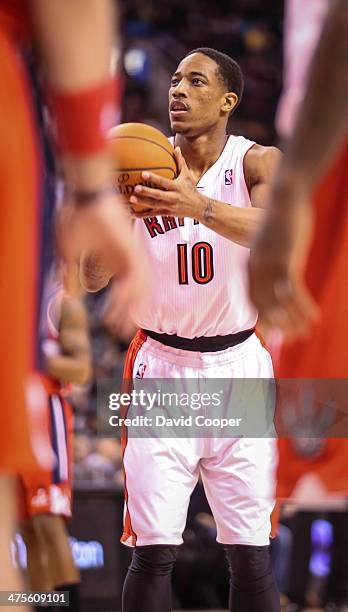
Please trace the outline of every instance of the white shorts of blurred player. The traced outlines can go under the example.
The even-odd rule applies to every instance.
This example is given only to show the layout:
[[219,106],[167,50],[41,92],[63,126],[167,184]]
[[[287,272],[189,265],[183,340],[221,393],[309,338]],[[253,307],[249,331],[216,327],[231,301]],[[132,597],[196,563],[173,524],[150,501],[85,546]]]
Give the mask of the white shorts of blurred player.
[[[272,425],[263,437],[226,437],[220,432],[217,436],[197,437],[197,429],[191,429],[188,438],[175,435],[157,437],[155,433],[138,434],[136,438],[127,430],[124,443],[125,506],[124,515],[124,529],[121,541],[128,546],[137,546],[163,544],[180,545],[183,541],[182,536],[185,526],[190,496],[200,476],[217,526],[217,541],[223,544],[268,545],[271,531],[270,516],[274,507],[275,477],[277,450],[272,421]],[[139,378],[150,378],[155,390],[164,379],[181,379],[181,390],[185,391],[185,379],[195,380],[198,385],[205,379],[214,379],[214,388],[220,388],[223,378],[225,389],[232,388],[237,379],[243,379],[246,385],[254,388],[246,393],[246,406],[239,397],[239,406],[245,414],[255,412],[255,390],[258,406],[266,401],[262,398],[263,393],[252,382],[273,379],[273,370],[270,356],[254,334],[242,343],[222,351],[200,353],[168,347],[148,337],[139,349],[134,361],[133,372],[135,389]],[[153,411],[142,410],[144,414],[153,420],[150,429],[155,430]],[[127,417],[135,413],[128,410]],[[185,417],[189,414],[186,408]]]

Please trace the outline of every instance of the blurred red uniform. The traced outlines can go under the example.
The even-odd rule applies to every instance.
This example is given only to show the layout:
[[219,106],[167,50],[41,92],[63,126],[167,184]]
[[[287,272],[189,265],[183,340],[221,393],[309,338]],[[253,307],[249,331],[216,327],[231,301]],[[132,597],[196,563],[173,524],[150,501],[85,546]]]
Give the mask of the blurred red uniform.
[[39,514],[54,514],[63,516],[67,518],[71,518],[72,490],[72,459],[73,419],[72,410],[67,400],[64,396],[65,392],[58,381],[43,375],[42,379],[47,395],[45,415],[45,424],[46,434],[49,438],[54,452],[54,463],[51,470],[45,470],[38,467],[32,471],[26,471],[21,479],[22,485],[22,499],[21,519],[27,519]]
[[[54,462],[51,470],[43,469],[38,465],[36,469],[23,472],[21,479],[22,487],[22,519],[26,519],[38,514],[54,514],[61,515],[68,519],[71,515],[72,489],[72,461],[73,417],[72,410],[66,398],[71,385],[62,382],[48,375],[42,374],[40,377],[45,390],[46,399],[42,425],[49,440],[54,454]],[[60,353],[59,334],[61,315],[61,302],[65,292],[55,283],[51,283],[47,280],[45,295],[47,295],[47,307],[45,319],[42,324],[42,334],[46,338],[43,342],[44,352],[53,354]]]
[[[321,321],[307,340],[300,340],[282,348],[276,370],[277,378],[348,378],[348,343],[345,328],[348,317],[348,289],[346,285],[348,254],[348,182],[347,178],[348,156],[348,144],[330,171],[317,188],[314,198],[314,204],[316,212],[316,224],[313,241],[306,268],[307,285],[321,308]],[[280,457],[278,475],[278,496],[288,497],[296,483],[304,472],[314,472],[319,476],[329,491],[348,491],[348,451],[347,426],[342,422],[337,438],[330,437],[326,442],[321,453],[315,458],[307,459],[298,455],[290,439],[284,438],[279,439]],[[334,398],[338,399],[338,409],[346,413],[345,407],[335,394],[335,386],[331,383]]]
[[[348,315],[348,288],[346,283],[348,255],[348,141],[340,154],[317,186],[313,198],[315,221],[314,234],[306,266],[306,283],[321,310],[321,319],[307,340],[298,340],[282,349],[275,365],[277,378],[317,378],[321,379],[348,378],[348,336],[346,330]],[[287,28],[285,93],[282,99],[278,115],[278,129],[283,136],[290,136],[297,109],[305,90],[306,70],[320,33],[323,20],[330,4],[328,0],[309,0],[305,3],[300,0],[289,0],[287,10]],[[320,477],[328,491],[348,491],[348,440],[343,437],[343,423],[340,432],[341,438],[327,438],[321,453],[311,458],[304,458],[296,451],[290,439],[283,438],[279,440],[279,448],[278,497],[289,497],[299,478],[305,473],[313,472]],[[339,404],[337,408],[346,413],[345,405]]]
[[[0,420],[0,471],[12,473],[34,466],[37,459],[32,450],[31,437],[32,431],[35,438],[34,445],[42,460],[46,461],[47,441],[38,426],[40,422],[40,410],[44,405],[44,393],[37,378],[33,376],[35,348],[35,326],[37,291],[37,252],[38,248],[39,180],[40,165],[31,94],[25,71],[18,52],[20,43],[30,40],[30,30],[26,2],[7,1],[0,4],[0,189],[1,194],[0,255],[0,338],[2,358],[0,374],[1,395]],[[25,401],[25,393],[29,393],[29,401]],[[36,425],[30,425],[33,418]]]

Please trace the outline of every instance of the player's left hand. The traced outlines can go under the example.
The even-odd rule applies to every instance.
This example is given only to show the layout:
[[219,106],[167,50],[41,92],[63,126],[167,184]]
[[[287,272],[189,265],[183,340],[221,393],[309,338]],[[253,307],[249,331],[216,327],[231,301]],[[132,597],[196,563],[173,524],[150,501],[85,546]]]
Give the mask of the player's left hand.
[[[160,215],[166,215],[174,217],[184,217],[197,218],[202,205],[202,197],[197,190],[195,182],[188,168],[185,160],[181,153],[178,147],[175,150],[175,156],[179,172],[178,177],[173,180],[167,179],[155,174],[147,172],[142,172],[142,178],[146,181],[156,186],[156,188],[152,188],[142,185],[135,186],[135,194],[130,197],[130,201],[132,216],[139,218],[145,218]],[[137,212],[132,208],[132,204],[140,204],[146,207],[146,212]]]

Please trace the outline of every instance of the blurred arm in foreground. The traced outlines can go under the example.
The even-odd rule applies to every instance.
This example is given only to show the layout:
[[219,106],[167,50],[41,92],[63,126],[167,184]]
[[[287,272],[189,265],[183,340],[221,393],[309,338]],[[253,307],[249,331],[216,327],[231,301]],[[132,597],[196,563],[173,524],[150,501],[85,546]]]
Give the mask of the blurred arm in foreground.
[[44,0],[32,0],[32,16],[42,62],[43,78],[52,115],[55,147],[62,163],[66,195],[58,226],[62,254],[68,260],[77,260],[84,248],[101,251],[116,278],[122,278],[123,299],[128,303],[135,299],[141,285],[141,272],[132,247],[130,222],[122,205],[112,188],[109,157],[106,148],[106,134],[115,121],[117,106],[116,84],[110,74],[112,52],[117,40],[114,28],[116,17],[111,0],[52,0],[49,4]]
[[252,249],[250,263],[250,289],[251,297],[260,312],[260,321],[265,329],[278,328],[289,338],[306,335],[311,324],[319,318],[319,310],[304,282],[303,274],[313,230],[314,214],[311,199],[315,187],[339,152],[347,137],[348,125],[347,100],[348,82],[347,62],[348,58],[348,6],[346,0],[336,0],[329,11],[311,67],[307,92],[299,112],[293,135],[287,145],[284,157],[273,185],[269,208],[265,221]]

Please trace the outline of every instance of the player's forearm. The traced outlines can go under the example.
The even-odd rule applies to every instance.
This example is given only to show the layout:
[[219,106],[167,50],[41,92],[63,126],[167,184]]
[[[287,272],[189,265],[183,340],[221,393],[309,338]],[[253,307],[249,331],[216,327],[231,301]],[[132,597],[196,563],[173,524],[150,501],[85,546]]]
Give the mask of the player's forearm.
[[[115,18],[112,0],[37,0],[31,0],[32,16],[42,63],[45,86],[50,90],[71,93],[89,90],[106,81],[110,75],[112,49],[116,43]],[[61,161],[65,177],[68,183],[84,190],[95,190],[107,184],[110,180],[108,160],[104,151],[86,155],[74,156],[65,153]],[[84,130],[88,128],[84,125],[80,127]]]
[[347,137],[348,129],[347,97],[348,85],[348,5],[347,0],[337,0],[334,4],[325,23],[322,35],[311,68],[307,94],[300,109],[293,136],[290,141],[281,166],[281,176],[288,177],[289,190],[293,181],[294,188],[310,192],[328,165]]
[[224,237],[242,246],[250,247],[254,237],[259,229],[264,215],[264,210],[257,208],[241,208],[221,202],[202,196],[199,216],[195,218],[207,227]]
[[87,88],[107,77],[110,69],[110,57],[112,46],[115,42],[115,17],[111,0],[45,0],[31,0],[30,4],[32,12],[34,26],[42,56],[42,60],[45,71],[45,80],[58,89],[67,90],[73,90]]

